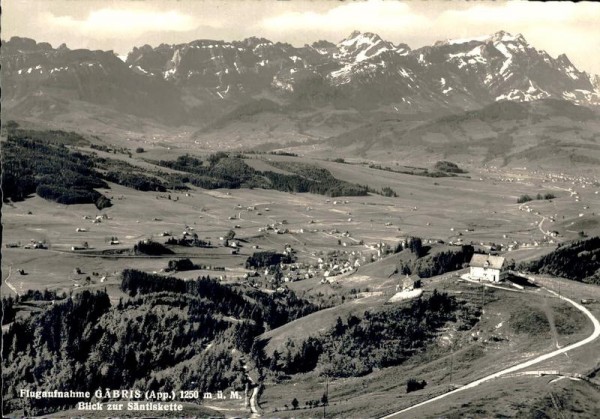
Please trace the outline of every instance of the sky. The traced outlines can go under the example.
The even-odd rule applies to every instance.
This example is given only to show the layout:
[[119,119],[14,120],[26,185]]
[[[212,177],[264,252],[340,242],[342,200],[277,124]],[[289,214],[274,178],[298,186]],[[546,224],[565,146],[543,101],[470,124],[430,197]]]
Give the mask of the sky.
[[416,1],[255,0],[9,0],[2,3],[2,39],[6,40],[13,36],[29,37],[39,42],[49,42],[55,47],[65,42],[69,48],[82,48],[110,50],[125,56],[134,46],[181,43],[199,39],[241,40],[250,36],[256,36],[300,46],[322,39],[338,43],[355,30],[373,32],[394,43],[405,43],[414,49],[441,40],[482,36],[504,30],[514,34],[521,33],[529,43],[555,57],[564,52],[580,70],[600,74],[600,4],[589,2],[461,1]]

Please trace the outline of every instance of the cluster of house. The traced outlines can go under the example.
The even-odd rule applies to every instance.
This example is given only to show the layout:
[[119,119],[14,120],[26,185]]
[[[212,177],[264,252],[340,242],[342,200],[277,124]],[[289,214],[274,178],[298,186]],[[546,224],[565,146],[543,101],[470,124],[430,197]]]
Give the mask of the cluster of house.
[[[507,277],[508,272],[505,266],[505,258],[499,256],[495,256],[487,254],[474,254],[470,262],[470,267],[469,278],[480,281],[499,282],[503,280]],[[421,285],[421,279],[417,274],[400,276],[396,288],[396,294],[388,301],[393,302],[399,302],[417,297],[422,294]]]
[[[504,257],[485,254],[474,254],[470,262],[470,267],[469,278],[474,280],[494,282],[495,283],[503,281],[507,277],[508,273]],[[415,291],[421,288],[421,279],[417,274],[401,276],[396,286],[396,291],[397,295],[391,300],[396,301],[400,301],[407,298],[413,298],[419,295]]]
[[548,181],[553,183],[560,182],[569,182],[573,185],[579,185],[583,188],[591,186],[598,186],[599,180],[600,179],[583,176],[571,176],[563,173],[557,174],[551,173],[547,173],[544,181]]
[[91,220],[92,223],[96,224],[100,223],[104,220],[110,220],[109,216],[106,214],[101,214],[103,215],[98,215],[92,219],[92,217],[88,216],[87,215],[82,218],[85,220]]
[[[35,240],[36,239],[31,239],[29,243],[23,246],[24,249],[48,249],[48,245],[43,241]],[[20,248],[22,244],[18,243],[10,242],[12,243],[6,243],[5,246],[7,248]]]
[[[285,224],[282,222],[275,222],[277,223],[272,223],[258,229],[258,232],[271,232],[271,231],[277,234],[287,234],[291,232],[288,228],[282,227]],[[304,231],[303,229],[299,229],[302,230],[299,232],[303,233]]]
[[[377,260],[376,253],[357,250],[335,250],[323,255],[312,254],[317,258],[315,263],[297,262],[287,264],[283,263],[275,267],[266,267],[263,272],[255,271],[251,271],[243,275],[243,279],[248,281],[252,285],[257,285],[259,281],[252,278],[260,277],[262,273],[268,284],[280,285],[282,283],[292,282],[317,277],[322,277],[321,283],[330,283],[335,281],[338,276],[353,272],[362,265]],[[294,249],[286,244],[283,253],[286,255],[294,255]],[[379,243],[368,248],[372,250],[382,249],[386,244]]]

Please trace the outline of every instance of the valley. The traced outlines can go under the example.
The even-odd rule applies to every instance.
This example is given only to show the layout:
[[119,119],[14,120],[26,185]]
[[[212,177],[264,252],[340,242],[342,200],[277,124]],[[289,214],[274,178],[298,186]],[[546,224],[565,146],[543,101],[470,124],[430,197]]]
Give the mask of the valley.
[[[600,234],[595,214],[600,203],[597,178],[521,168],[460,166],[468,173],[432,177],[360,164],[293,155],[252,153],[239,155],[244,163],[262,173],[273,171],[289,176],[304,166],[325,169],[339,181],[363,185],[374,191],[362,196],[329,197],[321,195],[254,188],[228,189],[203,189],[188,184],[185,189],[162,192],[140,191],[110,182],[98,191],[111,200],[112,206],[98,210],[93,204],[64,205],[35,197],[3,205],[3,295],[24,296],[31,290],[48,290],[56,295],[80,293],[86,290],[105,290],[112,305],[129,298],[122,288],[122,272],[128,268],[189,281],[206,275],[225,285],[258,291],[266,296],[291,293],[320,307],[318,311],[266,332],[256,338],[265,343],[264,355],[271,358],[274,352],[284,353],[291,341],[300,346],[307,337],[317,338],[335,326],[337,320],[390,309],[389,301],[403,277],[398,268],[414,260],[408,249],[398,251],[397,245],[412,237],[420,237],[431,255],[471,245],[479,252],[500,251],[512,264],[530,261],[554,250],[561,242]],[[484,311],[474,327],[461,332],[455,325],[436,335],[435,344],[397,366],[374,370],[363,377],[329,378],[328,413],[338,416],[390,414],[385,406],[405,407],[506,367],[584,338],[592,325],[582,317],[562,333],[550,328],[548,335],[517,334],[510,326],[523,301],[558,325],[557,316],[569,307],[540,288],[514,293],[461,282],[458,271],[422,279],[424,296],[434,291],[448,294]],[[316,371],[286,375],[252,371],[261,386],[257,403],[264,415],[295,416],[289,395],[297,396],[305,415],[314,415],[323,407],[314,407],[323,393],[323,376]],[[87,146],[78,149],[85,154],[126,162],[133,172],[180,174],[186,173],[157,166],[157,158],[173,161],[194,151],[145,146],[143,153],[113,154]],[[132,248],[145,241],[161,242],[193,236],[207,245],[199,247],[167,245],[167,254],[134,254]],[[261,251],[293,255],[293,261],[278,268],[252,268],[247,261]],[[567,369],[570,374],[585,374],[591,363],[576,361],[578,351],[571,351],[565,363],[549,360],[536,370]],[[572,282],[563,285],[562,292],[576,298],[594,298],[598,291]],[[417,396],[401,395],[407,379],[415,376],[429,384]],[[44,310],[44,302],[21,305],[16,317],[24,320]],[[205,403],[221,413],[242,409],[240,403],[228,400]],[[169,261],[189,259],[194,267],[190,270],[168,271]],[[518,203],[520,196],[551,193],[554,198]],[[388,187],[397,196],[384,196],[376,192]],[[200,161],[212,160],[208,153],[195,153]],[[501,379],[523,383],[525,375]],[[468,392],[458,397],[468,406]],[[544,285],[556,289],[558,279]],[[473,391],[480,392],[493,384],[485,384]],[[545,394],[541,383],[539,393],[540,399]],[[515,414],[523,410],[512,404]],[[46,248],[31,248],[42,242]],[[434,412],[428,404],[423,412]]]

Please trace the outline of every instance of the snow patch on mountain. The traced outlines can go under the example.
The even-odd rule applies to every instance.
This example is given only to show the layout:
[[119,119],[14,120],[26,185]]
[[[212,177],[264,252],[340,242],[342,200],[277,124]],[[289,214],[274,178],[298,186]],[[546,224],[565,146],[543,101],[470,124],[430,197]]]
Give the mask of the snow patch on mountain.
[[451,39],[447,40],[447,44],[452,45],[463,44],[473,42],[484,42],[490,39],[490,35],[486,35],[482,36],[469,38]]
[[500,95],[496,97],[495,101],[506,100],[519,101],[526,102],[543,99],[547,98],[551,96],[548,92],[534,85],[530,79],[529,81],[527,90],[515,89],[512,90],[507,94]]
[[502,66],[499,71],[500,74],[504,74],[505,72],[511,64],[512,63],[513,55],[509,52],[507,48],[503,43],[497,42],[493,44],[497,50],[504,55],[506,59],[505,60]]

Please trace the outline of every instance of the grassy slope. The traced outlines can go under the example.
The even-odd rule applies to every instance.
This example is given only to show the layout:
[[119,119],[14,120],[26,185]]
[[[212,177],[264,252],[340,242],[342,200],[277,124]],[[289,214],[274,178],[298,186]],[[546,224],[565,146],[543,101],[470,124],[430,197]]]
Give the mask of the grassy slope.
[[[441,334],[437,345],[424,354],[413,359],[401,366],[382,369],[364,377],[329,381],[331,407],[326,408],[331,415],[350,417],[378,416],[416,403],[445,391],[453,384],[466,383],[529,358],[538,353],[551,351],[556,348],[554,337],[549,333],[537,336],[515,333],[510,323],[510,313],[515,312],[526,306],[543,313],[543,307],[548,303],[555,316],[569,306],[564,303],[545,298],[539,290],[532,295],[494,290],[485,294],[485,312],[480,323],[471,331],[459,333],[449,330]],[[554,388],[555,384],[547,384],[553,377],[537,380],[534,376],[499,379],[422,409],[417,409],[406,417],[436,417],[441,414],[462,415],[468,413],[486,417],[502,412],[510,417],[522,417],[524,406],[532,406],[524,400],[536,400],[545,396]],[[263,399],[265,409],[281,409],[296,396],[303,406],[306,400],[319,399],[324,387],[324,378],[311,374],[297,376],[292,382],[268,383]],[[580,355],[589,357],[594,348],[589,347],[568,354],[570,358],[560,357],[529,369],[550,370],[558,369],[568,372],[585,372],[593,362],[579,360]],[[426,289],[434,286],[447,292],[458,293],[456,297],[481,301],[480,287],[473,284],[458,284],[453,281],[446,280],[426,285]],[[578,317],[577,327],[566,334],[558,333],[559,344],[564,345],[581,339],[591,333],[591,325],[587,319]],[[406,380],[412,377],[425,380],[429,383],[424,390],[409,394],[405,393]],[[597,398],[597,390],[589,391],[594,387],[584,384],[583,394]],[[299,414],[303,416],[312,416],[320,410],[306,410]],[[581,405],[584,412],[591,412],[589,401]],[[277,413],[283,417],[293,417],[293,412]],[[453,342],[453,352],[449,349],[448,342]],[[571,380],[564,380],[563,385],[567,385]],[[453,372],[451,381],[450,370],[451,363]]]

